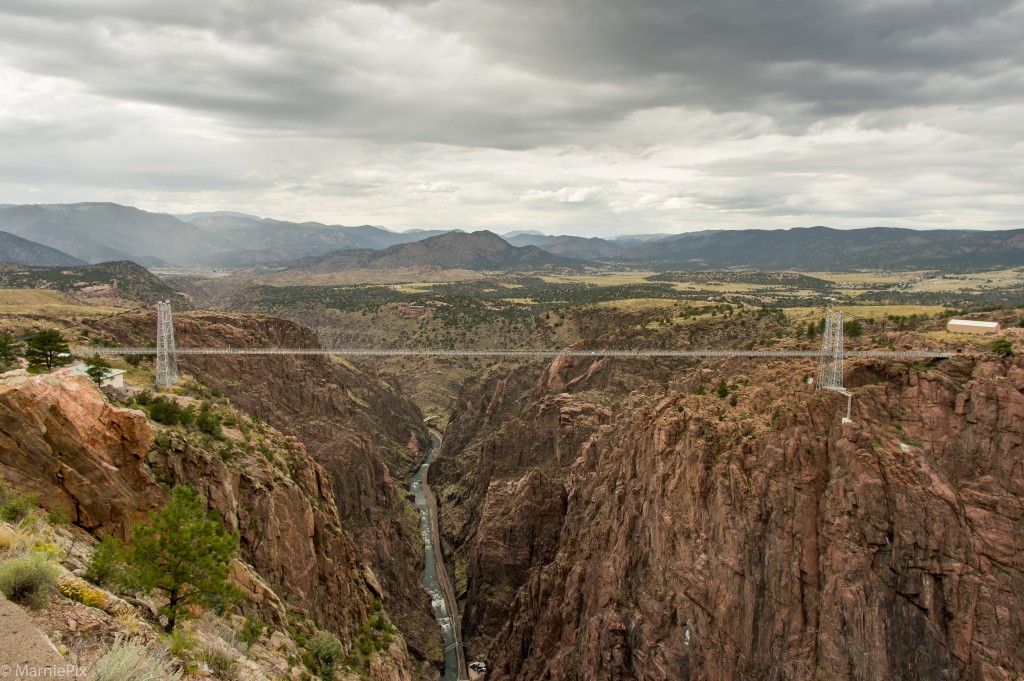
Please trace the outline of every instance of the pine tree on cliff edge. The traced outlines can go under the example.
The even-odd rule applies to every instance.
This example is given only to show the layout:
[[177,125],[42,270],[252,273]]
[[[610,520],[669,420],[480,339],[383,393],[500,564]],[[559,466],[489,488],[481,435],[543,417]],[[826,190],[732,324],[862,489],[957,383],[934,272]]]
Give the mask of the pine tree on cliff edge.
[[127,561],[139,586],[149,590],[155,590],[167,599],[167,604],[159,609],[167,617],[166,632],[172,633],[178,620],[188,617],[190,605],[201,605],[217,609],[225,607],[238,598],[238,589],[229,581],[230,563],[238,544],[238,535],[226,531],[219,520],[203,511],[201,498],[187,487],[177,486],[171,490],[171,499],[160,512],[151,512],[148,524],[136,525],[132,530],[132,541],[127,550]]

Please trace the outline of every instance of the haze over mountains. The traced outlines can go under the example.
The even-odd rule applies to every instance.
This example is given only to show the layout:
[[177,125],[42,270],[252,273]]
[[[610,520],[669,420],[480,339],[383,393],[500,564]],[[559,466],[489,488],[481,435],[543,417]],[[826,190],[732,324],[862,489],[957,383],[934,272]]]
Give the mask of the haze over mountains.
[[0,231],[0,262],[7,262],[33,266],[68,266],[85,265],[85,261],[58,250],[14,235],[7,232]]
[[487,230],[470,233],[450,232],[410,243],[395,245],[382,250],[370,250],[338,251],[315,258],[300,260],[292,268],[315,272],[325,272],[352,269],[391,269],[424,266],[435,266],[447,269],[498,270],[534,270],[549,266],[573,267],[583,265],[581,261],[552,254],[532,245],[520,247],[515,246]]
[[478,269],[528,269],[549,266],[578,266],[590,261],[665,269],[701,269],[739,267],[762,269],[836,270],[870,268],[994,267],[1024,265],[1024,230],[985,231],[878,228],[843,230],[817,227],[782,230],[718,230],[669,235],[642,235],[608,238],[545,235],[534,230],[517,230],[502,238],[490,232],[465,233],[458,230],[416,230],[400,233],[369,225],[353,227],[266,219],[238,212],[204,212],[173,216],[110,203],[0,206],[0,230],[13,235],[0,242],[0,260],[29,264],[68,265],[128,259],[148,267],[170,264],[241,267],[272,263],[279,267],[332,271],[363,268],[390,268],[424,265]]

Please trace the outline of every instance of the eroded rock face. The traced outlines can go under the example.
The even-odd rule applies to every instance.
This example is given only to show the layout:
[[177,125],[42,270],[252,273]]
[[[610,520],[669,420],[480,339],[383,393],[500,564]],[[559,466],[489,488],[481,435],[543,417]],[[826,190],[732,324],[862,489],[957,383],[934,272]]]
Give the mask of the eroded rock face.
[[0,473],[20,490],[38,493],[42,504],[49,509],[60,507],[67,510],[72,521],[89,530],[119,532],[163,502],[164,494],[144,468],[144,456],[154,438],[147,419],[141,412],[110,407],[87,376],[63,369],[50,375],[31,377],[24,371],[9,372],[0,379]]
[[[505,412],[487,420],[471,444],[504,461],[467,471],[466,489],[486,490],[463,498],[481,510],[481,520],[460,539],[457,526],[446,529],[456,557],[463,556],[470,574],[465,607],[471,649],[487,657],[495,679],[1009,679],[1024,672],[1024,376],[1020,360],[955,359],[927,371],[863,360],[848,369],[854,390],[854,424],[842,425],[843,396],[811,392],[799,376],[814,370],[811,363],[725,361],[714,366],[714,376],[737,381],[735,406],[729,400],[663,388],[621,396],[607,418],[594,418],[593,392],[551,396],[549,379],[523,396],[504,389]],[[573,455],[549,445],[537,463],[537,443],[562,441],[574,432]],[[531,418],[553,400],[560,402],[558,420]],[[459,475],[441,453],[439,478]],[[665,376],[665,385],[683,385],[688,378]],[[549,510],[565,503],[560,523]],[[545,518],[534,526],[525,516]]]
[[[236,564],[233,574],[247,595],[245,605],[266,621],[283,626],[284,605],[336,633],[348,645],[355,645],[355,631],[371,614],[372,589],[351,534],[346,530],[335,504],[332,476],[309,455],[301,442],[262,425],[257,436],[264,452],[231,447],[231,455],[218,455],[173,433],[155,439],[153,427],[142,412],[111,407],[89,378],[66,371],[31,377],[20,371],[0,379],[0,475],[22,490],[38,492],[43,506],[71,508],[73,521],[95,533],[115,532],[125,537],[130,526],[166,500],[163,485],[185,484],[198,491],[229,528],[240,534],[240,558],[256,570]],[[412,668],[402,634],[396,634],[389,653],[374,661],[375,678],[411,679]]]
[[[414,523],[404,522],[413,511],[404,496],[404,486],[422,457],[428,438],[419,410],[391,384],[371,374],[321,356],[180,356],[179,367],[225,393],[235,405],[301,442],[312,459],[329,475],[317,482],[331,495],[344,528],[352,535],[359,560],[371,567],[379,582],[379,596],[415,655],[423,660],[441,644],[440,631],[430,609],[429,597],[419,579],[424,552]],[[319,347],[318,341],[309,328],[278,318],[205,312],[175,314],[175,330],[178,346],[199,345],[210,347]],[[155,317],[150,314],[97,321],[97,328],[126,344],[144,344],[155,332]]]

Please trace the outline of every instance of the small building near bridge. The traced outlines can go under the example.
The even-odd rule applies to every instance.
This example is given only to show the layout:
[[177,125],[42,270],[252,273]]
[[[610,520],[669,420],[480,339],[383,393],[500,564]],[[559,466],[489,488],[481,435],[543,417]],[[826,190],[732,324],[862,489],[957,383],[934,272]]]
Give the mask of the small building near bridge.
[[951,319],[947,324],[946,328],[947,332],[958,333],[985,334],[992,334],[1000,332],[1000,324],[996,322],[956,319]]
[[[126,372],[125,370],[111,368],[106,370],[105,376],[100,383],[100,387],[120,388],[124,388],[124,381],[123,377]],[[85,374],[90,367],[88,364],[79,364],[71,367],[74,371]]]

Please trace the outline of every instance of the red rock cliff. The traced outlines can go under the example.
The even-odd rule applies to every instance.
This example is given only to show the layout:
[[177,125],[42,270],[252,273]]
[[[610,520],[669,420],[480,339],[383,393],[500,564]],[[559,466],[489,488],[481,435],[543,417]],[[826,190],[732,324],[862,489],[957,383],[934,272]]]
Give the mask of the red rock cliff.
[[[347,531],[335,505],[332,478],[306,451],[304,445],[265,426],[258,426],[259,451],[221,444],[217,454],[174,434],[156,439],[151,424],[141,412],[110,406],[89,378],[74,372],[64,371],[30,378],[20,371],[0,379],[0,476],[24,491],[37,492],[44,506],[70,508],[72,521],[93,532],[114,532],[124,536],[129,526],[166,500],[163,485],[186,484],[198,491],[229,527],[240,534],[240,557],[259,574],[238,573],[248,593],[245,606],[255,609],[266,620],[283,626],[284,606],[300,612],[352,645],[355,630],[368,619],[376,581],[360,558],[351,533]],[[377,660],[378,678],[410,679],[413,672],[403,647],[390,659]]]
[[[847,380],[854,393],[854,424],[839,423],[846,399],[832,393],[812,393],[799,376],[814,369],[810,362],[724,361],[673,374],[619,365],[596,372],[590,362],[549,370],[532,385],[524,375],[495,377],[470,388],[437,462],[446,545],[465,572],[466,631],[472,652],[489,659],[492,679],[1012,679],[1024,672],[1024,373],[1020,360],[957,359],[924,369],[861,360],[850,365]],[[728,398],[693,394],[698,383],[713,385],[721,376],[734,385]],[[642,387],[627,396],[616,384]]]
[[[403,521],[413,511],[404,494],[405,483],[417,466],[428,437],[418,409],[389,383],[345,363],[333,362],[323,356],[180,356],[179,367],[227,395],[240,408],[299,440],[314,460],[330,474],[323,484],[333,493],[333,501],[346,530],[352,533],[359,558],[373,569],[386,608],[417,657],[425,660],[440,643],[440,633],[419,577],[423,558],[422,545],[414,525]],[[190,311],[173,317],[178,346],[233,347],[318,347],[318,342],[308,327],[271,317]],[[126,344],[145,344],[155,333],[155,314],[128,315],[95,322],[94,327]]]

